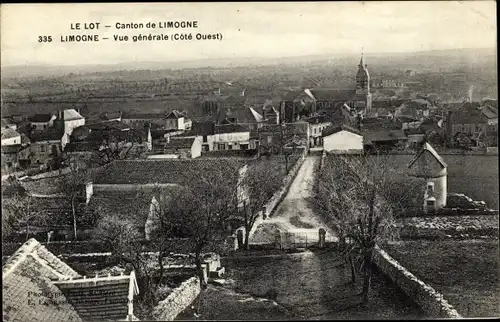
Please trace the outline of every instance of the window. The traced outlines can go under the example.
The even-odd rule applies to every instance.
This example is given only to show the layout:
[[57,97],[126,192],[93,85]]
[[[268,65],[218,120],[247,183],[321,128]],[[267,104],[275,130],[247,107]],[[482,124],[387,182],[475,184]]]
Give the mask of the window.
[[434,183],[430,182],[432,183],[427,183],[427,190],[429,194],[430,194],[434,193]]
[[272,138],[273,137],[269,136],[267,138],[267,142],[269,145],[272,141]]
[[42,152],[46,152],[46,147],[43,145],[40,146],[40,151]]
[[204,135],[203,138],[203,142],[206,143],[207,141],[207,135]]
[[225,144],[223,143],[219,143],[218,146],[218,150],[225,150]]

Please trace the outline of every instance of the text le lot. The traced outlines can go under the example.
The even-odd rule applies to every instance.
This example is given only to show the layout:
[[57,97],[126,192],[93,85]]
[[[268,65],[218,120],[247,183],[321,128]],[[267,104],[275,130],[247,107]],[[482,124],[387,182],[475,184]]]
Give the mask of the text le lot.
[[99,29],[100,23],[98,22],[93,23],[93,22],[91,23],[71,23],[70,25],[70,29],[73,30],[92,30]]

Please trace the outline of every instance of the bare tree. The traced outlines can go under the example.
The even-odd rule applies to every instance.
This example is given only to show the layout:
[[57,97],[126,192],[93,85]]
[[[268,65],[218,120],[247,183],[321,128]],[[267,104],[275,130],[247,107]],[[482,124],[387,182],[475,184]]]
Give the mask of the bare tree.
[[70,172],[61,177],[58,181],[59,186],[58,189],[63,195],[65,200],[71,205],[71,210],[73,226],[74,235],[74,239],[77,240],[77,208],[80,202],[82,197],[84,197],[84,188],[86,183],[90,180],[91,174],[90,172],[82,169],[75,169],[69,168],[72,170]]
[[260,211],[273,195],[282,186],[284,175],[281,167],[271,160],[259,160],[250,166],[244,176],[240,183],[241,189],[246,195],[243,202],[243,209],[240,211],[246,233],[245,232],[244,248],[248,250],[249,238],[249,234],[259,216],[261,215]]
[[[359,268],[363,273],[363,289],[362,293],[363,303],[368,301],[371,284],[373,251],[376,244],[397,237],[397,232],[394,220],[395,211],[401,211],[403,198],[406,194],[394,193],[394,183],[401,174],[397,173],[391,166],[386,157],[378,155],[376,156],[329,156],[325,165],[320,171],[318,192],[314,202],[324,217],[327,224],[337,231],[351,268],[353,283],[355,279],[355,261],[360,264]],[[407,194],[414,194],[417,190],[410,189]],[[347,243],[343,242],[347,238]]]
[[181,187],[172,197],[172,209],[176,209],[177,213],[173,219],[175,227],[183,227],[189,239],[194,254],[196,267],[202,289],[206,288],[202,267],[202,253],[207,246],[215,247],[224,241],[228,233],[225,228],[229,217],[237,212],[238,198],[236,191],[239,177],[239,164],[235,162],[227,162],[224,166],[220,165],[209,169],[186,169],[187,184]]
[[33,199],[17,182],[12,182],[2,186],[2,234],[4,238],[8,236],[12,233],[20,230],[25,229],[26,233],[26,240],[30,237],[30,227],[37,225],[42,225],[47,222],[47,215],[36,211]]
[[141,135],[134,130],[128,130],[132,131],[124,140],[112,134],[107,135],[101,143],[96,151],[93,152],[89,161],[90,165],[103,166],[112,162],[115,160],[119,160],[137,157],[142,153],[140,142],[134,134]]

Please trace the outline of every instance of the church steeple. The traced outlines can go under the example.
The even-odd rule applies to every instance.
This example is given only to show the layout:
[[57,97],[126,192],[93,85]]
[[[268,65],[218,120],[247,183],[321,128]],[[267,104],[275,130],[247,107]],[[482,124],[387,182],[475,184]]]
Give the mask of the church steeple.
[[356,94],[361,98],[362,96],[364,101],[363,105],[367,110],[371,109],[371,104],[370,81],[370,76],[364,58],[364,52],[362,51],[357,73],[356,76]]
[[364,59],[364,54],[362,53],[361,55],[360,62],[358,66],[358,71],[356,75],[356,83],[357,93],[362,94],[364,94],[369,93],[370,79],[369,73],[366,65]]
[[364,62],[364,58],[363,49],[362,51],[359,65],[360,68],[364,68],[366,66]]

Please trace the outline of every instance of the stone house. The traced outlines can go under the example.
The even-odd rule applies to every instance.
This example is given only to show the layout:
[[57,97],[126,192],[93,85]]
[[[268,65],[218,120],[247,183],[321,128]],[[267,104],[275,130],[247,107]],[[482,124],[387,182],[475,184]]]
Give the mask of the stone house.
[[304,121],[293,122],[295,123],[270,124],[264,126],[258,130],[258,152],[260,155],[269,154],[280,154],[283,148],[291,147],[297,147],[309,149],[310,138],[311,132],[309,123]]
[[324,115],[317,116],[313,116],[305,120],[309,123],[309,127],[311,132],[310,137],[310,141],[309,143],[310,147],[319,146],[323,144],[322,134],[324,129],[332,125],[330,118]]
[[192,125],[192,121],[176,110],[171,111],[166,117],[166,122],[165,129],[168,130],[190,130]]
[[49,163],[56,158],[61,155],[63,149],[62,145],[62,141],[65,135],[59,127],[55,126],[40,132],[33,132],[30,136],[31,144],[27,146],[19,152],[18,157],[20,164],[26,167],[31,166],[37,166]]
[[48,250],[36,240],[32,238],[25,243],[11,256],[7,260],[2,268],[2,289],[4,297],[2,303],[3,319],[7,321],[78,321],[101,320],[136,320],[133,309],[134,298],[139,292],[134,270],[127,274],[115,276],[83,276],[77,272]]
[[72,133],[74,128],[85,125],[85,117],[81,116],[79,112],[74,109],[66,109],[62,111],[59,111],[58,114],[57,121],[61,122],[63,125],[65,135],[66,133],[69,137]]
[[[193,159],[201,156],[202,148],[202,137],[198,136],[193,137],[173,137],[164,145],[164,149],[163,153],[166,155],[170,155],[174,156],[178,158],[189,158]],[[147,158],[153,158],[157,156],[153,155]]]
[[424,194],[424,203],[423,207],[424,213],[433,213],[446,206],[447,192],[447,165],[444,160],[434,149],[429,143],[425,142],[412,160],[408,165],[409,170],[411,175],[417,177],[426,179],[426,188]]
[[234,150],[254,150],[257,148],[256,139],[251,139],[250,134],[251,131],[247,128],[239,124],[228,124],[226,125],[219,125],[215,126],[215,131],[213,141],[214,146],[213,147],[213,151]]

